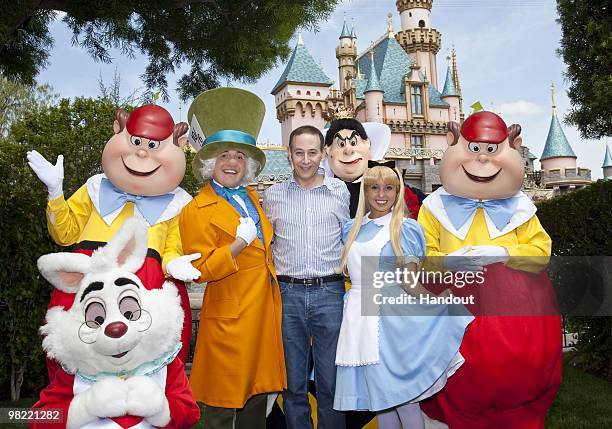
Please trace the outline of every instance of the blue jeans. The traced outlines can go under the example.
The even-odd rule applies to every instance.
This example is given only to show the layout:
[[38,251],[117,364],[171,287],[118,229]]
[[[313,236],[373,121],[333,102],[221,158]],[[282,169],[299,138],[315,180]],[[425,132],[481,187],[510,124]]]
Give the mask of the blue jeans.
[[310,355],[310,338],[312,338],[312,354],[314,362],[315,382],[317,394],[317,428],[322,429],[345,429],[345,417],[343,413],[333,409],[336,376],[335,355],[342,320],[343,298],[345,292],[344,281],[325,283],[319,286],[279,282],[282,299],[282,331],[288,387],[283,393],[283,405],[288,429],[304,429],[312,427],[310,406],[308,400],[309,361]]

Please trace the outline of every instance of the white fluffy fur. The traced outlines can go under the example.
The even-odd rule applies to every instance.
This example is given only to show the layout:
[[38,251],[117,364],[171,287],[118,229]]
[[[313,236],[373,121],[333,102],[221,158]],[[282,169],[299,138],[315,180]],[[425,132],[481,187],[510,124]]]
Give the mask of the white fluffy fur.
[[83,275],[91,270],[91,259],[87,255],[75,253],[53,253],[39,257],[37,265],[39,270],[43,277],[59,290],[69,293],[75,293],[78,287],[80,282],[75,283],[67,282],[63,275],[67,273],[81,273]]
[[180,340],[183,320],[183,314],[177,289],[173,283],[167,281],[162,289],[151,290],[140,294],[141,308],[149,313],[143,312],[141,319],[151,318],[151,326],[143,332],[135,332],[134,322],[129,323],[128,332],[120,339],[113,339],[105,342],[116,348],[104,354],[124,352],[125,348],[133,346],[128,361],[123,362],[119,369],[113,357],[101,355],[98,343],[105,340],[103,329],[107,322],[95,334],[97,339],[95,344],[85,344],[79,337],[79,330],[84,321],[84,310],[81,304],[76,304],[67,312],[57,306],[48,310],[46,318],[47,322],[40,330],[44,336],[43,347],[49,356],[61,363],[70,372],[79,372],[90,375],[94,375],[100,372],[116,372],[121,369],[129,371],[146,362],[151,361],[171,351]]
[[[102,272],[113,268],[117,268],[134,273],[143,265],[146,255],[148,242],[147,228],[144,221],[135,217],[132,217],[126,220],[106,246],[94,252],[91,258],[92,271],[97,272]],[[127,246],[133,244],[133,248],[123,264],[118,264],[118,259],[125,251]]]
[[[161,289],[147,290],[134,273],[143,265],[147,249],[147,227],[141,220],[131,219],[126,221],[109,243],[90,257],[80,254],[65,253],[46,255],[39,259],[39,268],[44,277],[60,290],[76,293],[74,305],[68,310],[58,307],[49,309],[46,316],[46,323],[39,331],[44,335],[43,346],[48,356],[58,361],[68,372],[94,376],[103,372],[110,373],[129,372],[143,364],[165,356],[179,344],[183,321],[183,313],[177,288],[172,282],[166,282]],[[67,429],[78,428],[99,418],[120,416],[128,414],[143,417],[153,426],[166,426],[170,420],[169,405],[163,388],[149,377],[139,376],[123,379],[113,376],[99,379],[89,388],[73,398],[67,415]],[[106,317],[103,323],[98,328],[90,328],[85,325],[85,308],[93,300],[104,304]],[[138,301],[142,312],[138,320],[127,320],[119,308],[119,303],[127,293]],[[127,331],[117,339],[105,335],[105,328],[111,322],[121,322],[127,325]],[[79,276],[62,277],[63,272],[80,273],[84,275],[78,285],[68,285],[63,279],[73,280]],[[81,300],[85,287],[94,281],[104,283],[102,290],[91,291]],[[132,279],[138,286],[130,284],[117,287],[113,282],[120,277]],[[119,255],[126,256],[124,264],[118,261]],[[123,357],[118,358],[111,356],[127,352]]]

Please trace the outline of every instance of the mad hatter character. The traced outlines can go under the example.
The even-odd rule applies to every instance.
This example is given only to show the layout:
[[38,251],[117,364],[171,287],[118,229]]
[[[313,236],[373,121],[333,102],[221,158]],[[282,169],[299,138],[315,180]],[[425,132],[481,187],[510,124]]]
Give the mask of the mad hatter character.
[[[148,227],[148,251],[145,264],[135,273],[149,289],[161,288],[166,274],[180,281],[189,281],[198,277],[199,273],[190,263],[197,255],[183,255],[179,232],[178,215],[182,208],[191,200],[191,196],[179,186],[184,176],[186,164],[183,148],[187,140],[185,134],[189,126],[184,123],[175,124],[169,113],[158,105],[144,105],[129,114],[121,109],[117,110],[113,126],[114,134],[106,144],[102,154],[102,166],[104,173],[90,177],[68,200],[64,199],[62,187],[63,181],[63,155],[59,156],[54,166],[36,151],[30,151],[27,156],[30,167],[47,187],[49,198],[46,211],[48,229],[53,241],[62,246],[75,245],[74,252],[90,254],[109,240],[128,217],[136,216],[146,220]],[[191,312],[185,286],[179,281],[178,287],[185,316],[181,340],[183,348],[179,357],[185,360],[188,352],[191,334]],[[74,294],[54,289],[48,307],[62,306],[68,310],[74,302]],[[50,376],[55,370],[55,365],[49,364]]]
[[237,88],[219,88],[201,93],[191,104],[188,114],[192,124],[197,123],[203,135],[194,134],[194,139],[202,142],[202,147],[194,160],[194,173],[205,183],[197,196],[186,206],[179,217],[184,252],[202,254],[192,263],[202,273],[198,281],[207,282],[200,318],[199,328],[190,380],[196,399],[206,405],[203,416],[204,426],[208,428],[265,428],[267,393],[283,391],[286,381],[281,328],[281,299],[271,254],[272,228],[259,203],[257,191],[245,185],[257,176],[265,164],[265,154],[255,145],[265,112],[264,103],[254,94]]
[[[440,175],[443,186],[425,199],[418,220],[424,226],[428,258],[437,258],[430,265],[453,271],[483,271],[485,280],[475,298],[481,301],[472,308],[481,311],[467,331],[460,350],[466,362],[449,381],[444,389],[435,399],[451,429],[507,428],[544,429],[544,418],[555,397],[561,381],[561,320],[555,314],[554,298],[545,270],[551,251],[551,240],[538,221],[535,204],[520,191],[524,175],[523,164],[518,149],[521,143],[519,125],[506,126],[502,118],[491,112],[479,112],[470,116],[461,127],[452,121],[449,125],[448,146],[440,166]],[[422,408],[433,414],[434,402]]]
[[[361,178],[367,169],[368,160],[382,160],[390,144],[391,134],[389,127],[385,124],[369,122],[363,124],[352,118],[342,118],[332,121],[325,133],[325,141],[327,157],[325,161],[326,170],[345,182],[350,193],[350,215],[353,219],[356,213],[359,199]],[[407,186],[404,189],[404,199],[411,215],[415,220],[418,213],[420,202],[418,196],[419,192]]]

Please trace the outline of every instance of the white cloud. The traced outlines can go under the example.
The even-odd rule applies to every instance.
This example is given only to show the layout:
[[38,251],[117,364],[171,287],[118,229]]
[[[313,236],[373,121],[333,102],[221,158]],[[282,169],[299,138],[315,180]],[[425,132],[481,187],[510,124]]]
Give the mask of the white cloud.
[[540,115],[543,111],[542,107],[534,103],[528,101],[522,100],[516,101],[503,103],[498,107],[502,115],[521,116],[535,116]]

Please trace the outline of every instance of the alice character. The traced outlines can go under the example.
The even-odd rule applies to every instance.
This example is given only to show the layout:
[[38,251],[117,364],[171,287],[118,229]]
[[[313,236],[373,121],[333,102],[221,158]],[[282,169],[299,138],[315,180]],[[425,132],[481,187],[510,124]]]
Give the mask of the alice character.
[[[368,410],[377,412],[379,428],[424,428],[424,422],[418,402],[436,393],[463,362],[459,349],[466,328],[473,318],[469,315],[450,316],[451,307],[443,304],[420,305],[417,296],[428,294],[418,283],[396,282],[375,290],[366,277],[361,278],[368,270],[361,265],[373,260],[373,266],[380,272],[394,272],[397,267],[414,273],[425,254],[425,241],[422,228],[416,221],[405,217],[407,210],[402,198],[404,187],[393,162],[381,164],[370,161],[371,168],[364,173],[356,217],[345,225],[343,235],[345,244],[340,269],[350,276],[352,285],[347,295],[336,355],[337,375],[334,409],[343,410]],[[367,310],[367,300],[381,293],[385,296],[406,296],[405,291],[416,300],[416,304],[391,305],[384,304],[372,311]]]

